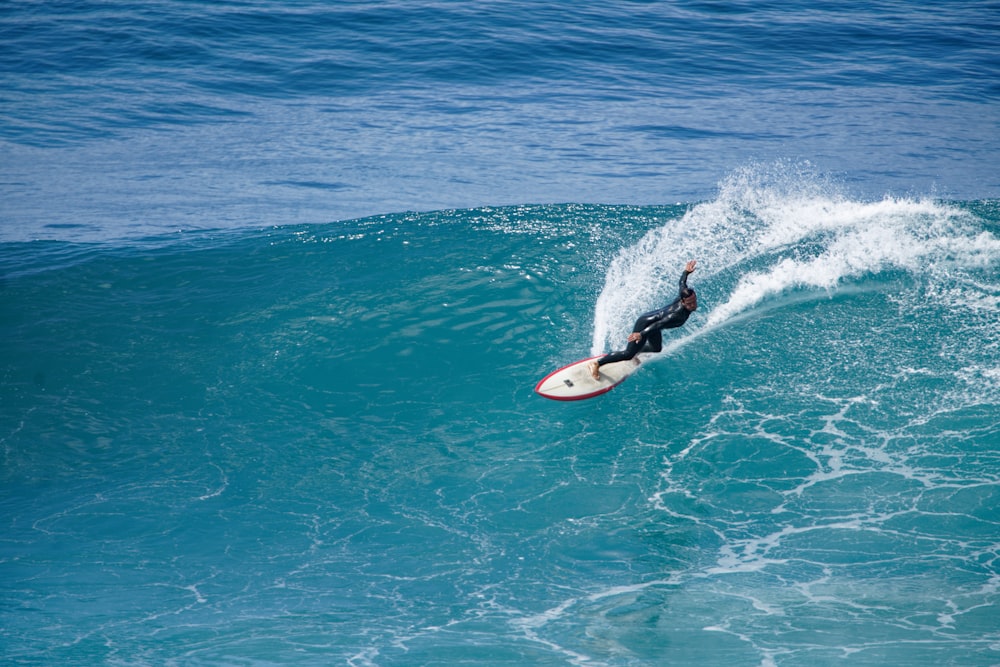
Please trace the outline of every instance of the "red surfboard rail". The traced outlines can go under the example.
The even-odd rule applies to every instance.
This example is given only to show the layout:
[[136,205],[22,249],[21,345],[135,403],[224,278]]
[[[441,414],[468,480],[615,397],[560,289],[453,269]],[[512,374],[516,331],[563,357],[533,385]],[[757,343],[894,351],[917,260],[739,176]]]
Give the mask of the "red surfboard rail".
[[639,367],[638,359],[607,364],[600,368],[600,380],[593,380],[588,364],[604,355],[598,355],[576,361],[549,373],[536,384],[535,392],[548,399],[562,401],[573,401],[589,399],[605,393],[619,385]]

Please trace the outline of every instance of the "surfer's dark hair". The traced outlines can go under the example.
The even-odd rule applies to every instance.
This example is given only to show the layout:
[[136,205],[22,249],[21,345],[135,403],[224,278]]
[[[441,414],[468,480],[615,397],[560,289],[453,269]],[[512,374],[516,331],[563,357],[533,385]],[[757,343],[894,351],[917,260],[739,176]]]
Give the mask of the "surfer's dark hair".
[[686,289],[682,292],[681,301],[685,308],[691,311],[697,310],[697,298],[694,290],[689,288],[684,288]]

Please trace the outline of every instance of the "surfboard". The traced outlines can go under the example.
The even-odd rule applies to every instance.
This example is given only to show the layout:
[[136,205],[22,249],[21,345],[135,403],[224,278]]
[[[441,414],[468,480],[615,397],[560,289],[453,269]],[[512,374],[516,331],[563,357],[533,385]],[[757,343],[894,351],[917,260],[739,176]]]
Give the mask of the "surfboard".
[[600,367],[600,380],[593,379],[587,364],[604,355],[599,355],[577,361],[554,371],[539,381],[535,388],[535,392],[546,398],[563,401],[571,401],[587,399],[606,393],[620,384],[639,367],[640,363],[638,356],[631,360],[610,363]]

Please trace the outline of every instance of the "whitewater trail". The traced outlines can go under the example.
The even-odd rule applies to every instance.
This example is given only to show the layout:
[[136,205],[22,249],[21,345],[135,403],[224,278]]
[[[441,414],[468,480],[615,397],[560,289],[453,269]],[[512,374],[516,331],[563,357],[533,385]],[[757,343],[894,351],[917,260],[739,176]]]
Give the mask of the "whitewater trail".
[[620,252],[610,264],[595,309],[592,355],[619,348],[637,315],[660,307],[675,297],[676,284],[685,261],[698,259],[698,269],[689,282],[698,292],[702,312],[690,319],[683,334],[664,348],[668,353],[781,295],[804,290],[831,295],[881,272],[902,271],[927,285],[962,285],[966,272],[996,263],[1000,257],[1000,239],[976,228],[971,213],[935,200],[888,198],[871,202],[854,201],[840,194],[830,184],[796,170],[746,168],[723,183],[716,200],[696,205],[680,218],[669,220]]

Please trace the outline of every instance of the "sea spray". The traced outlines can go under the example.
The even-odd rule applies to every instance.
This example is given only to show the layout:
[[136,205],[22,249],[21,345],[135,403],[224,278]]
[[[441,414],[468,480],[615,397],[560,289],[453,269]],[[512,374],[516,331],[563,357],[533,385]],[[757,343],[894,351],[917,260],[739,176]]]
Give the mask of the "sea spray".
[[674,299],[677,279],[686,259],[698,259],[698,270],[690,282],[700,294],[701,312],[690,320],[684,331],[664,348],[668,352],[752,309],[769,298],[795,290],[815,290],[828,294],[883,271],[900,271],[915,278],[926,275],[933,284],[960,281],[964,270],[995,264],[1000,256],[1000,239],[974,224],[974,216],[967,211],[932,199],[901,199],[888,197],[872,203],[852,200],[839,193],[834,187],[799,170],[753,169],[741,170],[721,185],[717,199],[696,205],[679,218],[668,220],[631,246],[623,249],[610,265],[595,308],[592,354],[619,347],[636,316]]

